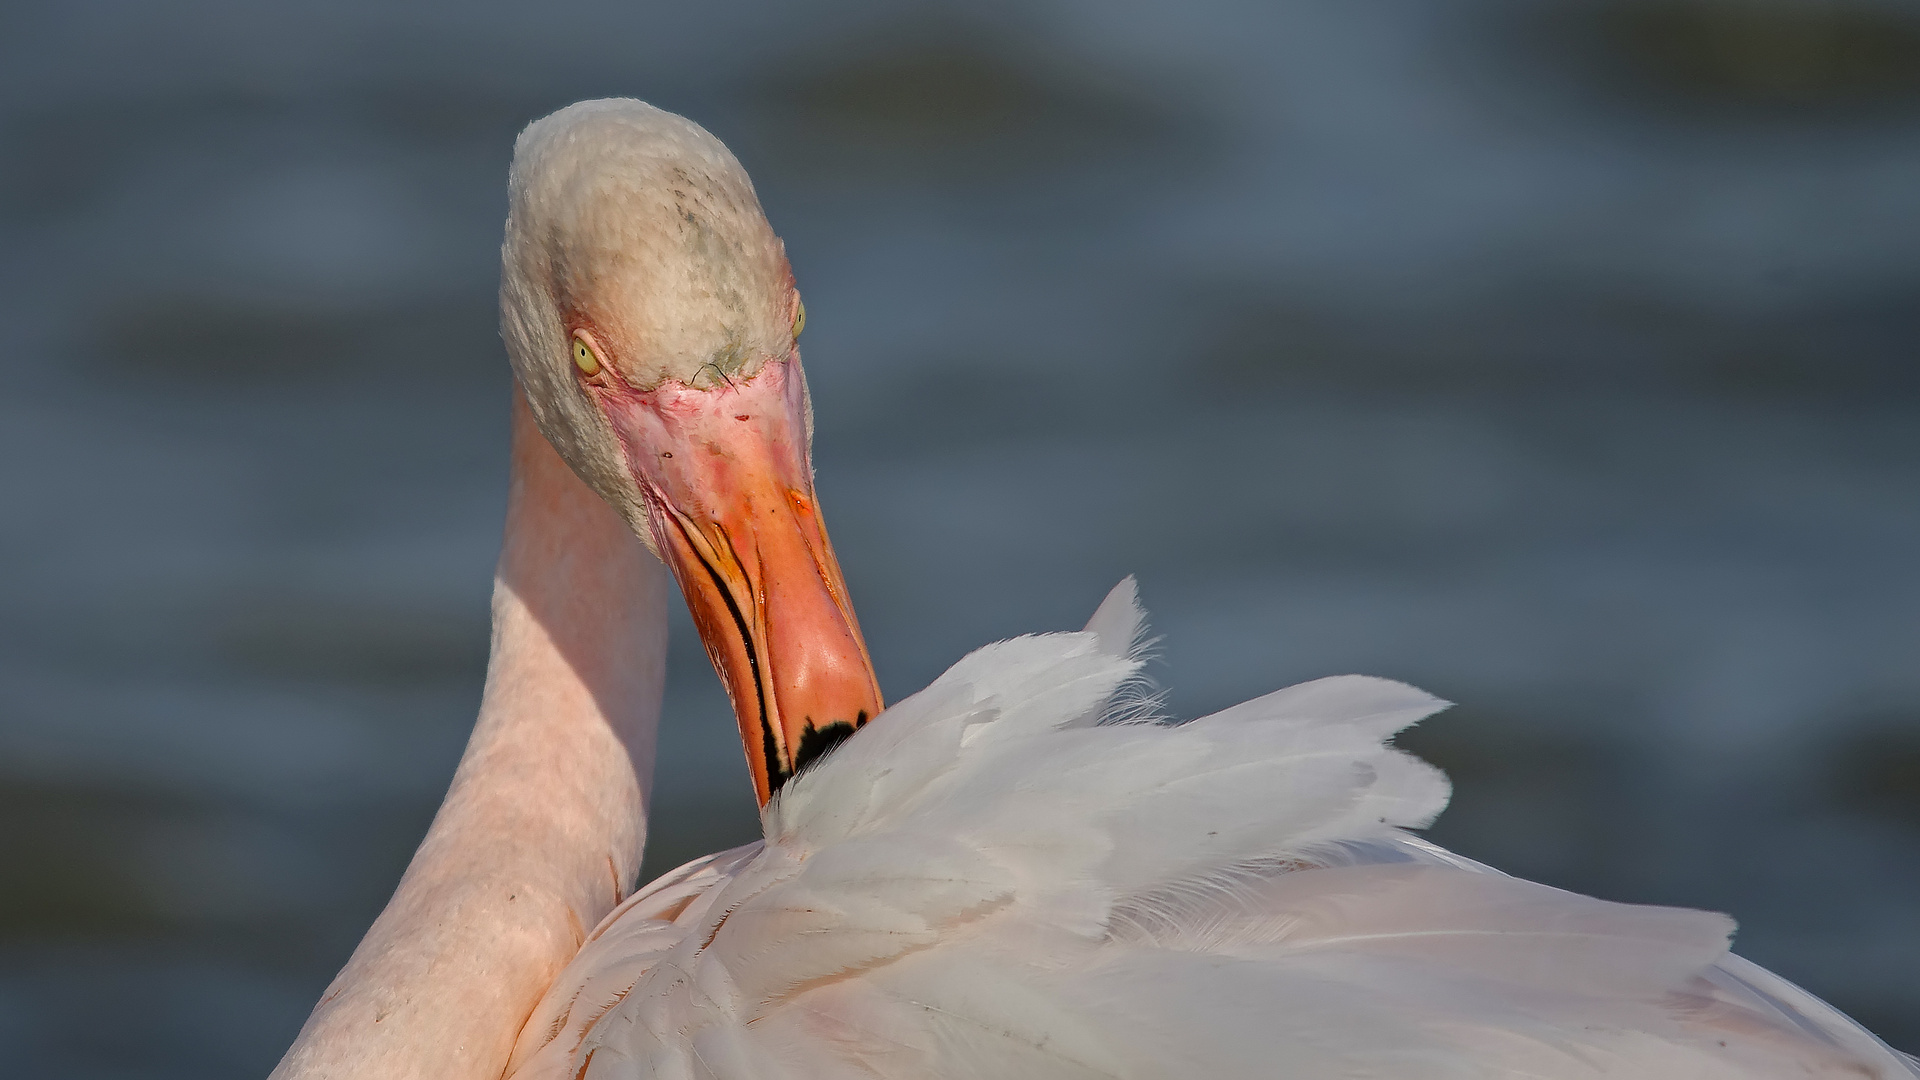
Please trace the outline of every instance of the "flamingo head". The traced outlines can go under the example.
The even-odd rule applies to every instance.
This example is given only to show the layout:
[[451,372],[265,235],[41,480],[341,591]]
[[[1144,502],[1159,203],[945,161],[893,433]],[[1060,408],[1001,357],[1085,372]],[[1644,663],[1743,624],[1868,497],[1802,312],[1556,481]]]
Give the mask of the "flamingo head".
[[815,499],[810,464],[811,410],[797,343],[805,315],[782,244],[766,221],[745,171],[719,141],[692,122],[632,99],[578,103],[533,123],[516,142],[503,256],[502,331],[513,366],[538,426],[578,475],[619,512],[676,577],[736,713],[759,799],[764,804],[786,779],[879,712],[881,695]]

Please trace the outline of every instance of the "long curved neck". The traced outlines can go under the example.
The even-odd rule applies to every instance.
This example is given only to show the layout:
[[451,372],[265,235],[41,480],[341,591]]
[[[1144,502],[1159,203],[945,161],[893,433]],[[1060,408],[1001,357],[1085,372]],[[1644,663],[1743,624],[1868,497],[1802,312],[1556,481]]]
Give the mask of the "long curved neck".
[[513,413],[513,470],[503,550],[494,585],[492,651],[479,718],[450,790],[391,900],[328,990],[274,1074],[276,1080],[323,1077],[498,1080],[526,1016],[589,931],[626,893],[638,874],[664,673],[669,576],[611,509],[577,479],[538,432],[517,390]]

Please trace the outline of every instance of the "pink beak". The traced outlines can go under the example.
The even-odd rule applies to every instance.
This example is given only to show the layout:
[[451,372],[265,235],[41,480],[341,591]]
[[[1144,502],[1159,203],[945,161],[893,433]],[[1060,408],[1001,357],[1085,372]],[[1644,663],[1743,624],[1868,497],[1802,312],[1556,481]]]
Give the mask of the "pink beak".
[[701,637],[734,707],[758,799],[764,805],[786,780],[881,711],[882,699],[843,579],[815,502],[807,444],[806,390],[797,354],[719,388],[697,389],[670,382],[645,392],[616,383],[592,388],[621,439],[629,467],[649,506],[653,539],[682,587]]

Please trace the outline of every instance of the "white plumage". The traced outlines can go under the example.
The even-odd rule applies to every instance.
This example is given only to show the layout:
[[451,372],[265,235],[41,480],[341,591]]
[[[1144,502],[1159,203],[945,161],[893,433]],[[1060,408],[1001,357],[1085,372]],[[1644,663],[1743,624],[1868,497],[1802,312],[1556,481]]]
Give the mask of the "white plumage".
[[1920,1067],[1815,998],[1726,952],[1733,922],[1721,914],[1609,903],[1508,877],[1401,831],[1429,824],[1449,798],[1443,775],[1384,741],[1446,704],[1406,684],[1357,676],[1318,679],[1181,725],[1156,720],[1138,688],[1140,615],[1130,580],[1110,594],[1085,632],[1024,637],[979,649],[790,782],[763,812],[764,841],[693,862],[636,894],[603,922],[528,1021],[508,1074],[519,1077],[789,1078],[1188,1078],[1920,1077]]

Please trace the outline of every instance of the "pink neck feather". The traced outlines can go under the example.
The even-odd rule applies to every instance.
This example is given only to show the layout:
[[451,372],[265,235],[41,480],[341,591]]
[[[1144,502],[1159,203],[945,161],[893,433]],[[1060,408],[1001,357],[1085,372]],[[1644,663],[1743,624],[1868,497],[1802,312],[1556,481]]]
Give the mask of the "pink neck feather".
[[496,573],[491,657],[478,721],[447,796],[393,897],[329,989],[274,1074],[275,1080],[324,1077],[498,1080],[525,1017],[586,934],[630,890],[640,862],[663,681],[670,577],[615,513],[574,476],[538,431],[517,389],[513,409],[512,477],[502,556]]

